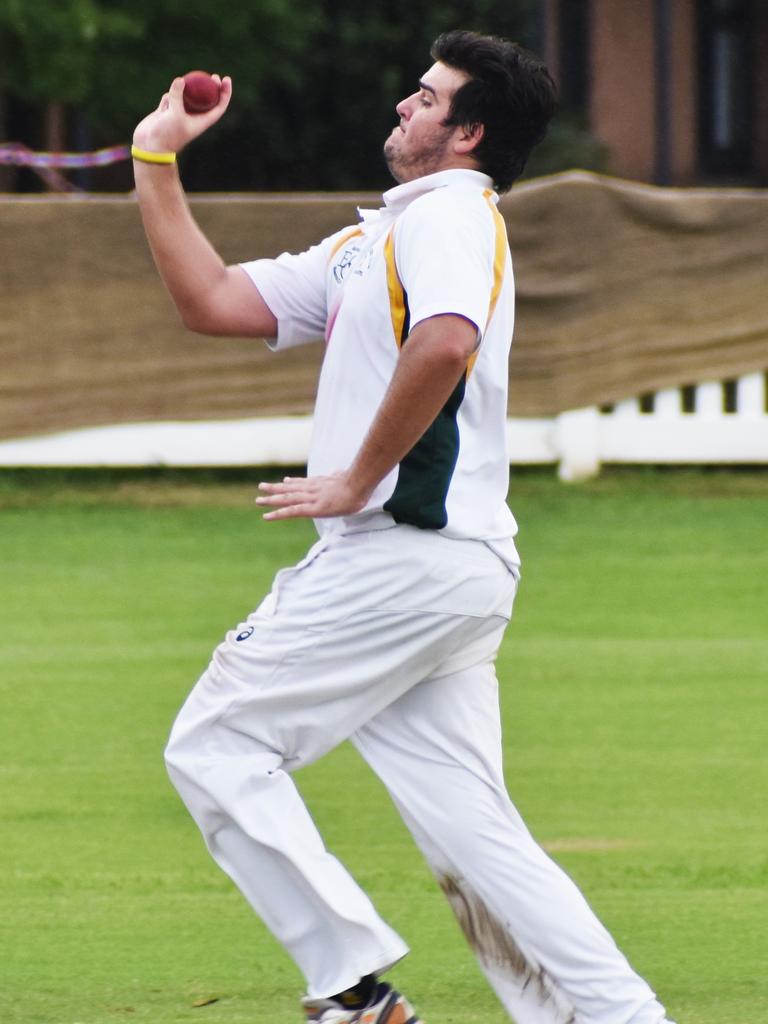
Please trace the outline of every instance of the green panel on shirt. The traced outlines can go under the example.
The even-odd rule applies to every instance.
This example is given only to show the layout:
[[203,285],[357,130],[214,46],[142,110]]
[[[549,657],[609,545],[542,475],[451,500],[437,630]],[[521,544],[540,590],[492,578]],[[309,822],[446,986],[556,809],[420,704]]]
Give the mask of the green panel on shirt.
[[404,523],[427,529],[442,529],[447,523],[446,498],[458,456],[460,443],[457,414],[464,397],[466,382],[465,374],[434,421],[400,463],[397,483],[391,497],[382,506],[399,523]]

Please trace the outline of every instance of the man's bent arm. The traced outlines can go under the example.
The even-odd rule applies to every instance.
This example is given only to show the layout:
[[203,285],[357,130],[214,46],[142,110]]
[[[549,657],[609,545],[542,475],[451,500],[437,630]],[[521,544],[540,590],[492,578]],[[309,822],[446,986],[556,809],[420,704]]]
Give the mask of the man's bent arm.
[[[197,332],[215,335],[276,337],[278,323],[256,288],[240,267],[226,265],[195,222],[188,206],[175,164],[157,164],[134,160],[136,188],[146,234],[159,272],[186,326]],[[225,78],[222,83],[221,97],[216,107],[207,114],[188,115],[183,108],[183,79],[176,79],[158,108],[138,125],[133,140],[138,148],[155,152],[176,152],[222,116],[231,96],[231,83]]]
[[319,518],[354,514],[363,508],[377,485],[402,459],[431,425],[457,385],[477,344],[477,327],[459,315],[447,314],[429,318],[419,323],[410,334],[402,349],[391,382],[357,455],[349,468],[331,476],[286,479],[278,483],[263,483],[259,485],[262,495],[256,500],[259,505],[271,508],[264,519],[307,517]]

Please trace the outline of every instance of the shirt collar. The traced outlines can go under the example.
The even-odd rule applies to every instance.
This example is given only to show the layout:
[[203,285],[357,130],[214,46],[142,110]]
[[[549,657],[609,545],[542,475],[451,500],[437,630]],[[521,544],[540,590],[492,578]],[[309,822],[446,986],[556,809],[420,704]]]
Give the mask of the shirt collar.
[[493,181],[488,175],[476,170],[465,168],[454,168],[433,173],[396,186],[382,194],[384,206],[378,210],[357,209],[364,227],[384,224],[395,218],[416,198],[438,188],[459,185],[468,185],[484,190],[491,190],[493,202],[498,202],[498,197],[493,188]]
[[493,181],[488,175],[476,170],[465,168],[455,168],[436,172],[401,184],[385,192],[383,198],[386,208],[400,212],[416,198],[435,189],[448,186],[461,184],[470,185],[484,190],[489,189],[493,190]]

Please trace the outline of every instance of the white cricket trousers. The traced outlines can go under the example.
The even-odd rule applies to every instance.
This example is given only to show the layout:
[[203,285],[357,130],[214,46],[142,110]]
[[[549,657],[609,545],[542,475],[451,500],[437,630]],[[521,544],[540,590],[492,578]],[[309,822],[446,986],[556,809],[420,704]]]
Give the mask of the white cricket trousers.
[[175,721],[166,753],[169,775],[203,834],[211,854],[301,968],[311,997],[326,997],[350,987],[366,974],[381,973],[408,953],[404,941],[379,916],[368,897],[324,845],[290,775],[348,737],[384,783],[432,869],[491,985],[517,1024],[660,1024],[665,1014],[646,983],[634,973],[571,880],[535,843],[506,793],[502,772],[501,737],[494,659],[515,598],[516,578],[494,552],[480,542],[455,540],[407,526],[337,536],[318,543],[296,567],[278,573],[271,593],[247,621],[227,635]]

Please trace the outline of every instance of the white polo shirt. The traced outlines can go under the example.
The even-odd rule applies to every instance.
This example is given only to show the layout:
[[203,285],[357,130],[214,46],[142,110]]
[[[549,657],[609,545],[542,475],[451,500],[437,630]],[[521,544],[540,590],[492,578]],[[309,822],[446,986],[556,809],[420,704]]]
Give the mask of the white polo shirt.
[[361,224],[341,230],[303,253],[242,264],[278,321],[278,338],[269,345],[277,350],[324,338],[326,349],[319,379],[308,473],[318,476],[347,468],[356,456],[392,377],[402,344],[407,344],[407,335],[420,321],[439,314],[458,314],[477,326],[479,344],[464,376],[438,418],[402,462],[379,483],[365,509],[354,518],[317,520],[318,532],[346,531],[386,517],[450,536],[488,541],[514,563],[515,521],[506,503],[509,478],[506,432],[508,361],[514,318],[514,283],[505,227],[489,177],[475,170],[442,171],[398,186],[385,193],[382,210],[360,212]]

